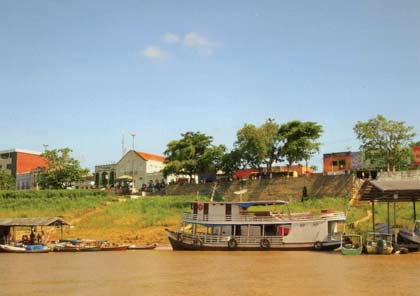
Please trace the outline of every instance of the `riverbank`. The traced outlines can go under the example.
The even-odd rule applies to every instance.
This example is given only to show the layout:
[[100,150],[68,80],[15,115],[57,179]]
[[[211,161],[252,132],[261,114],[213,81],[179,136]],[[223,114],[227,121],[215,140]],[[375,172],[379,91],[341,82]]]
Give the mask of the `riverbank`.
[[[64,237],[69,238],[105,239],[109,241],[121,243],[140,244],[155,243],[164,244],[168,243],[164,230],[165,228],[176,229],[181,221],[182,213],[190,211],[189,201],[195,200],[196,196],[164,196],[142,197],[134,199],[109,195],[92,195],[86,194],[67,196],[58,195],[47,197],[47,195],[43,196],[42,191],[32,198],[30,194],[23,197],[8,198],[0,197],[0,217],[43,217],[60,216],[71,223],[71,227],[64,227]],[[330,209],[348,213],[346,229],[339,229],[348,233],[363,233],[371,228],[371,219],[364,219],[371,208],[368,203],[361,203],[349,208],[349,202],[348,198],[332,197],[311,198],[303,202],[299,201],[290,201],[289,206],[291,212],[311,212],[316,213],[323,209]],[[412,224],[412,204],[396,204],[398,226],[410,228]],[[385,204],[378,204],[375,208],[375,222],[380,223],[386,222],[387,213]],[[47,233],[48,239],[57,239],[61,236],[59,230],[53,228]],[[283,211],[287,212],[287,208],[277,207],[273,211]],[[208,197],[198,197],[202,200],[208,200]],[[360,220],[360,223],[353,223]]]

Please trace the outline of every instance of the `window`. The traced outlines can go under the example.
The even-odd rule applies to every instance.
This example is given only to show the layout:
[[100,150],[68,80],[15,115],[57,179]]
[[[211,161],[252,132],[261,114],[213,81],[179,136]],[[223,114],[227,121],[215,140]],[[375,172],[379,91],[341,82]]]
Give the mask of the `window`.
[[9,158],[9,154],[2,154],[1,157],[3,159],[8,159]]
[[6,167],[6,169],[11,170],[12,170],[12,164],[7,164]]
[[339,168],[345,168],[346,164],[346,160],[344,159],[338,161]]
[[332,161],[332,166],[337,166],[338,164],[338,162],[336,161]]

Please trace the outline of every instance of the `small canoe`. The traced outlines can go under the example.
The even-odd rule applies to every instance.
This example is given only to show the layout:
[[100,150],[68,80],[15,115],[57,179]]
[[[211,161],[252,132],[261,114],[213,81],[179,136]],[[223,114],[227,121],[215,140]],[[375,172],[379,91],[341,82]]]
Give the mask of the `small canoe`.
[[344,255],[360,255],[362,252],[363,248],[362,241],[362,237],[359,235],[342,235],[341,244],[341,253]]
[[59,252],[76,252],[80,251],[80,247],[76,245],[57,245],[54,247],[54,251]]
[[131,245],[127,248],[130,250],[148,250],[155,249],[157,246],[157,244],[154,244],[150,245]]
[[2,252],[15,253],[26,253],[26,249],[22,247],[18,247],[7,245],[0,245],[0,249]]
[[121,251],[126,250],[130,247],[127,245],[123,245],[119,246],[103,246],[101,247],[101,251]]
[[98,246],[82,246],[81,248],[80,246],[80,251],[85,252],[95,251],[99,251],[102,249]]

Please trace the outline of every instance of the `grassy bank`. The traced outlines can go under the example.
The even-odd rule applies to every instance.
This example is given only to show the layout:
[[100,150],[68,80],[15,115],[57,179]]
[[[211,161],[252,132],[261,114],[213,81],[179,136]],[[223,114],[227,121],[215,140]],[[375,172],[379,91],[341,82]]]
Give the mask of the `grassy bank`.
[[[191,211],[188,201],[195,200],[195,196],[176,196],[144,197],[137,199],[132,199],[110,196],[105,193],[91,194],[87,192],[57,193],[50,193],[43,195],[38,191],[34,196],[26,192],[25,196],[6,197],[0,193],[0,217],[28,217],[61,216],[70,222],[73,226],[65,228],[65,236],[69,238],[84,238],[105,239],[116,242],[137,243],[168,243],[163,229],[168,228],[174,229],[179,225],[183,212]],[[348,198],[332,198],[326,197],[309,199],[304,202],[296,201],[289,203],[290,212],[307,212],[318,213],[323,209],[330,209],[346,212],[348,208]],[[348,212],[346,232],[363,233],[371,228],[371,219],[352,227],[353,222],[365,217],[371,208],[369,203],[363,203],[350,208]],[[397,207],[397,223],[402,227],[408,228],[412,227],[412,203],[399,203]],[[387,211],[386,204],[377,204],[375,208],[375,219],[376,223],[387,222]],[[273,210],[287,212],[287,208],[277,205]],[[58,238],[58,231],[51,231],[50,238]],[[391,223],[393,223],[393,205],[390,206]],[[204,196],[200,200],[207,200]]]

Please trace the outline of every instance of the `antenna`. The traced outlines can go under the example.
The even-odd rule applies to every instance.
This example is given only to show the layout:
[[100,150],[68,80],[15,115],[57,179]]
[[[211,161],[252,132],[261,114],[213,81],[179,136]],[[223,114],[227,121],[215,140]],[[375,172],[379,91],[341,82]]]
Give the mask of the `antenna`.
[[134,147],[134,141],[136,134],[133,132],[130,133],[130,134],[132,137],[132,150],[134,151],[135,150]]
[[48,150],[47,149],[49,145],[50,144],[42,144],[44,148],[44,152]]
[[126,152],[125,143],[124,135],[122,134],[121,146],[122,156],[124,156]]

